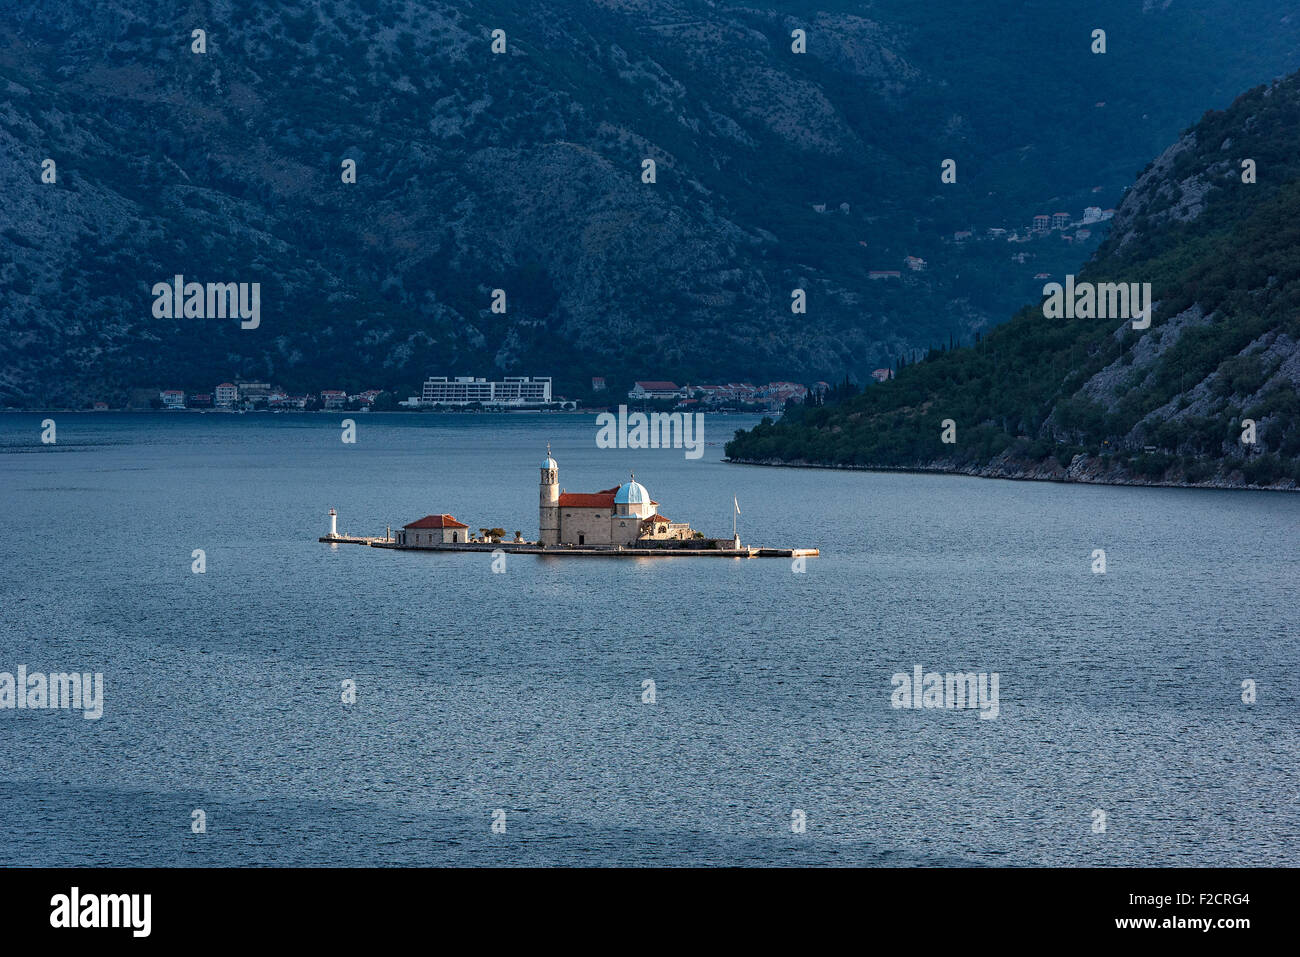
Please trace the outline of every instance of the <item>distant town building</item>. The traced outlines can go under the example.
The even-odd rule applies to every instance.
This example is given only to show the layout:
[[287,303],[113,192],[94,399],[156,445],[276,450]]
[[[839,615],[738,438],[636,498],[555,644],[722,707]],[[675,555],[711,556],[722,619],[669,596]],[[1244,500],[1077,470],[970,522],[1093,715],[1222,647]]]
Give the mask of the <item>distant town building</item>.
[[1102,208],[1094,206],[1085,207],[1082,223],[1087,224],[1098,222],[1102,220]]
[[591,382],[591,387],[593,392],[600,392],[606,390],[606,382],[604,377],[592,377]]
[[926,269],[927,265],[926,261],[922,258],[910,255],[905,258],[905,262],[909,269],[913,271],[922,271]]
[[239,396],[239,391],[237,386],[232,383],[226,382],[218,385],[214,390],[215,404],[219,407],[230,407],[237,403]]
[[868,272],[868,280],[880,280],[901,278],[901,271],[897,270],[872,270]]
[[1032,224],[1030,228],[1032,232],[1039,233],[1045,233],[1049,231],[1050,227],[1051,217],[1045,214],[1034,215]]
[[693,388],[693,392],[701,393],[705,404],[714,405],[719,404],[728,397],[726,387],[719,385],[704,385]]
[[1051,278],[1050,274],[1045,272],[1040,272],[1035,275],[1034,279],[1047,279]]
[[953,237],[955,242],[962,242],[973,237],[973,232],[970,230],[962,230],[954,232]]
[[647,380],[645,381],[637,381],[628,393],[629,399],[638,400],[681,398],[685,397],[684,391],[671,381]]
[[188,405],[192,408],[211,408],[213,405],[213,396],[209,393],[194,393],[189,396]]
[[178,390],[166,390],[159,393],[159,397],[163,408],[170,409],[185,409],[185,395],[184,391]]
[[500,380],[471,377],[430,377],[425,381],[419,403],[424,406],[444,405],[461,406],[475,404],[505,406],[549,405],[552,401],[552,378],[548,377],[506,377]]
[[244,400],[257,399],[264,399],[269,395],[272,390],[271,384],[266,382],[237,380],[236,384],[238,388],[240,398]]
[[779,411],[791,400],[798,402],[804,401],[809,393],[807,387],[801,384],[790,382],[773,382],[755,390],[754,399],[767,405],[770,410]]
[[338,390],[324,390],[320,392],[320,398],[324,409],[328,410],[345,408],[347,404],[347,392]]
[[995,239],[1003,237],[1007,234],[1007,230],[1005,228],[993,227],[987,228],[987,235]]
[[874,380],[882,383],[893,378],[893,369],[881,368],[873,371],[871,375]]
[[[674,408],[689,408],[695,406],[717,408],[732,405],[760,405],[777,412],[790,400],[803,401],[810,392],[807,386],[796,382],[776,381],[760,386],[744,383],[710,384],[675,387],[675,383],[661,383],[641,382],[642,392],[628,392],[631,399],[657,398],[666,399],[681,396]],[[820,383],[823,390],[830,389],[826,383]]]
[[1064,229],[1070,224],[1070,216],[1068,212],[1057,212],[1052,215],[1051,225],[1053,229]]
[[1075,240],[1082,241],[1089,239],[1091,235],[1091,231],[1085,228],[1081,228],[1075,231]]

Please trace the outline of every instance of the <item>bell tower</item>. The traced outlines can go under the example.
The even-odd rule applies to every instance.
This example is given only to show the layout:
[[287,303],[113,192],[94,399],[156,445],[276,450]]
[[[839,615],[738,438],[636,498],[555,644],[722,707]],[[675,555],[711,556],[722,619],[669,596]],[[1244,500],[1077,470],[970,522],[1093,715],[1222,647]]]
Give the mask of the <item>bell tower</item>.
[[540,467],[539,506],[539,543],[545,546],[559,544],[560,530],[560,519],[558,473],[558,465],[551,455],[550,445],[548,442],[546,457]]

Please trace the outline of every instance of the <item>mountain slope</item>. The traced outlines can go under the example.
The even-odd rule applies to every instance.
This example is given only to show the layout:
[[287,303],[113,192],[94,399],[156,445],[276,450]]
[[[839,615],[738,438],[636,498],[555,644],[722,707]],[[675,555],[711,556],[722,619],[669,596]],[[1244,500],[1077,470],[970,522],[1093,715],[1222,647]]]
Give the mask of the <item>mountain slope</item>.
[[[1300,21],[1267,0],[1218,0],[1198,5],[1107,0],[1079,13],[1073,3],[840,2],[795,17],[775,3],[624,0],[413,2],[406,0],[287,0],[269,7],[246,0],[186,5],[140,0],[119,8],[91,0],[0,1],[0,403],[63,404],[153,385],[205,390],[234,375],[277,380],[292,389],[380,386],[409,389],[431,372],[553,373],[569,392],[588,377],[829,377],[871,369],[912,348],[989,326],[1031,293],[1035,272],[1060,270],[1077,253],[1061,241],[1034,243],[1034,261],[1013,263],[1004,244],[953,244],[944,238],[972,226],[1022,226],[1036,212],[1112,205],[1137,164],[1223,91],[1300,65]],[[151,286],[178,274],[199,282],[261,282],[262,326],[251,331],[230,322],[153,319]],[[898,282],[871,282],[869,271],[900,268],[905,254],[929,259],[931,269]],[[1110,33],[1107,54],[1090,54],[1088,35],[1102,21]],[[939,184],[940,161],[958,159],[958,183]],[[791,289],[808,290],[809,314],[791,314]],[[791,29],[808,30],[808,54],[791,53]],[[495,288],[509,294],[504,317],[487,308]],[[43,158],[58,162],[57,183],[39,181]],[[341,183],[342,159],[357,160],[358,182]],[[207,30],[207,53],[191,53],[192,29]],[[506,30],[507,53],[491,54],[491,30]],[[643,159],[657,160],[657,183],[640,182]]]
[[[1080,282],[1150,282],[1156,304],[1150,329],[1136,331],[1127,320],[1046,318],[1042,306],[1029,307],[969,348],[932,353],[891,380],[837,404],[794,409],[779,421],[739,435],[726,449],[732,460],[937,469],[984,475],[1098,481],[1295,486],[1300,480],[1300,73],[1272,85],[1252,89],[1225,111],[1208,113],[1144,170],[1117,212],[1110,235],[1078,277]],[[1257,182],[1243,182],[1243,159],[1255,160]],[[956,444],[943,443],[943,420],[955,423]],[[1255,443],[1243,443],[1248,419],[1255,421]]]

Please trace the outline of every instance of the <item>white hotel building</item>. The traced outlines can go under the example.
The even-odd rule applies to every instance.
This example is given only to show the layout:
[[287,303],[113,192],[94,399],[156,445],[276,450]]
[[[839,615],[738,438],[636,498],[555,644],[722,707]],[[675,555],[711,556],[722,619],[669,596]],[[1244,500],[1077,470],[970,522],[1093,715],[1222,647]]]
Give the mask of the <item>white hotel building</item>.
[[552,404],[552,377],[505,377],[502,381],[471,377],[431,377],[425,381],[419,402],[421,406],[440,405],[461,406],[475,404],[506,406],[539,406]]

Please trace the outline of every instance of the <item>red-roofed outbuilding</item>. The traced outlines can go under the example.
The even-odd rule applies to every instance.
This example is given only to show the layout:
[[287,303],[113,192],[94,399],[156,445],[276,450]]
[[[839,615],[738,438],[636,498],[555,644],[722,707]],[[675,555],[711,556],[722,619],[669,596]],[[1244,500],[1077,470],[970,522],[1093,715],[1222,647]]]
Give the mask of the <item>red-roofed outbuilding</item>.
[[463,543],[468,541],[467,525],[446,513],[427,516],[404,526],[397,538],[400,545],[429,545],[451,543]]

